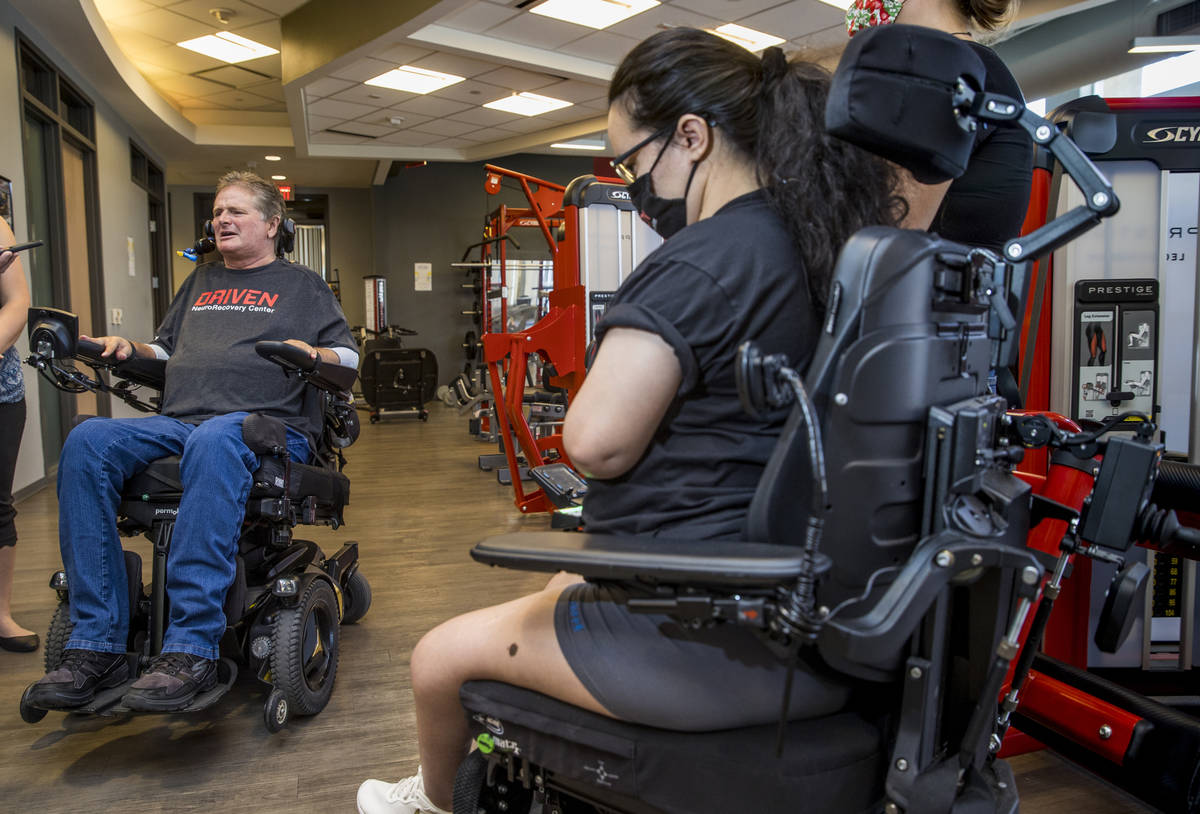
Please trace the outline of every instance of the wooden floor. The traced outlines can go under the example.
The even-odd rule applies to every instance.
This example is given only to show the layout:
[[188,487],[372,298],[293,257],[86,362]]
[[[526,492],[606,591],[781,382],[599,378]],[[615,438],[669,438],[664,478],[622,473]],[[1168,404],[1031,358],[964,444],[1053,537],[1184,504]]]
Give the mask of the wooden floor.
[[[320,716],[295,720],[282,734],[268,735],[262,724],[263,685],[246,677],[215,708],[192,716],[141,716],[110,721],[77,719],[53,712],[33,727],[20,721],[17,703],[23,688],[42,674],[42,654],[0,654],[0,811],[53,813],[124,808],[144,812],[353,812],[356,786],[367,776],[394,780],[414,772],[417,761],[408,665],[413,646],[426,629],[452,615],[511,598],[545,584],[545,577],[486,568],[468,559],[468,548],[484,536],[514,530],[547,528],[546,517],[521,517],[512,504],[511,491],[477,469],[476,455],[493,450],[470,439],[457,412],[434,405],[428,424],[402,418],[364,427],[361,438],[349,452],[352,499],[345,526],[335,533],[323,528],[310,535],[330,553],[348,538],[359,541],[363,571],[372,583],[375,604],[364,620],[343,630],[340,668],[332,700]],[[44,632],[57,601],[46,580],[59,565],[54,494],[49,488],[21,502],[14,616],[26,626]],[[1051,755],[1039,754],[1014,759],[1024,812],[1086,812],[1093,814],[1149,811]],[[134,546],[148,562],[147,544],[140,539]]]

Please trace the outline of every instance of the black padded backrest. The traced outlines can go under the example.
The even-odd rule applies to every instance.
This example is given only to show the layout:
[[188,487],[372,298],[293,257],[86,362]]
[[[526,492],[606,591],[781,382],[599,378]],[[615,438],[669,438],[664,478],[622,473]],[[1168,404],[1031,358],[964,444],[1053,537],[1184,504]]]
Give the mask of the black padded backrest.
[[[822,552],[834,560],[828,586],[830,600],[860,591],[872,571],[904,561],[920,536],[924,493],[922,476],[927,414],[932,405],[946,405],[986,391],[990,344],[986,335],[987,313],[938,288],[959,279],[943,260],[963,260],[967,249],[924,232],[872,227],[857,232],[842,250],[835,271],[829,311],[805,381],[821,418],[829,487]],[[756,492],[748,518],[750,540],[800,545],[809,508],[810,471],[805,430],[797,409],[792,412]]]
[[849,41],[833,77],[826,107],[826,128],[830,133],[907,168],[919,182],[936,183],[958,177],[965,170],[974,142],[974,131],[964,127],[955,113],[952,102],[955,83],[961,78],[975,90],[981,90],[987,73],[982,61],[969,44],[943,32],[919,26],[893,24],[860,31]]

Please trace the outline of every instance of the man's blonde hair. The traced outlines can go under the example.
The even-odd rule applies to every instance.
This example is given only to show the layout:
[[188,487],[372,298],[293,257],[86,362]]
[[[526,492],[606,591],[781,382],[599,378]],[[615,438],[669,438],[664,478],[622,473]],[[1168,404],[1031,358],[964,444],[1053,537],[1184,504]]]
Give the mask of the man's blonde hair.
[[219,179],[216,189],[217,195],[228,186],[241,186],[247,188],[255,199],[256,205],[264,221],[268,221],[273,217],[278,217],[281,225],[286,215],[286,204],[277,187],[253,172],[237,170],[228,172]]

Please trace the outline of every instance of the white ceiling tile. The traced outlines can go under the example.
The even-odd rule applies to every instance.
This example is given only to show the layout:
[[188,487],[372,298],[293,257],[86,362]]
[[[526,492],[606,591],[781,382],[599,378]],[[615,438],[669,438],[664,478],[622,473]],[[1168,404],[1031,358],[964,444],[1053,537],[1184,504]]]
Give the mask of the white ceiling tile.
[[607,107],[607,85],[600,84],[571,79],[562,81],[553,85],[549,85],[538,90],[539,94],[568,101],[576,104],[586,102],[599,102],[602,106]]
[[511,90],[473,80],[467,80],[436,91],[433,95],[439,98],[444,98],[477,106],[511,94]]
[[680,27],[691,27],[703,29],[711,28],[727,21],[691,11],[679,5],[663,4],[607,28],[605,32],[629,37],[637,41],[644,39],[659,31],[661,26]]
[[[277,14],[257,8],[239,0],[221,0],[218,5],[209,0],[183,0],[168,7],[172,12],[186,16],[198,21],[215,25],[224,30],[235,30],[271,19],[277,18]],[[217,7],[226,8],[233,12],[226,24],[219,23],[209,10]]]
[[139,59],[179,73],[186,74],[227,64],[173,45],[169,45],[156,51],[149,51],[143,54],[139,55]]
[[110,31],[122,52],[131,57],[141,57],[158,51],[169,46],[174,47],[173,43],[146,34],[136,29],[123,27],[118,24],[110,25]]
[[278,86],[278,82],[269,77],[245,68],[240,65],[229,64],[195,73],[195,77],[215,82],[235,88],[246,88],[252,85],[260,85],[268,81],[274,81]]
[[499,130],[492,128],[485,128],[462,134],[458,138],[467,142],[478,143],[512,137],[513,133],[508,131]]
[[311,133],[326,129],[330,127],[336,127],[342,120],[332,117],[308,115],[308,127]]
[[399,128],[388,124],[365,121],[345,121],[326,129],[375,138],[394,132]]
[[229,89],[224,86],[215,82],[192,76],[179,74],[156,81],[155,85],[173,94],[180,94],[188,96],[202,97]]
[[438,71],[468,78],[475,77],[493,71],[500,67],[498,63],[479,60],[442,52],[436,52],[423,57],[411,63],[415,66],[431,70]]
[[345,80],[339,79],[332,77],[326,77],[317,80],[304,87],[306,98],[310,101],[332,95],[340,91],[353,87],[355,83]]
[[810,54],[811,59],[826,59],[832,54],[839,54],[845,48],[849,41],[844,24],[840,23],[830,27],[796,39],[789,43],[788,50],[794,50],[802,57],[806,54]]
[[603,114],[595,110],[578,106],[574,106],[551,111],[531,118],[557,124],[578,121],[596,117]]
[[677,0],[670,5],[679,6],[695,12],[718,18],[722,23],[729,22],[738,22],[745,18],[770,8],[781,5],[786,5],[780,0]]
[[250,69],[275,77],[282,77],[282,58],[280,54],[275,54],[259,58],[246,61],[238,64]]
[[356,82],[363,82],[394,69],[396,66],[392,63],[370,58],[363,58],[332,72],[335,77]]
[[559,77],[508,67],[493,70],[475,78],[479,81],[515,92],[526,91],[533,91],[555,83],[559,81]]
[[121,19],[121,26],[135,29],[143,33],[171,43],[175,43],[213,33],[221,29],[212,21],[208,24],[174,12],[170,10],[160,8],[142,14],[132,15]]
[[[366,117],[361,117],[358,121],[376,122],[381,124],[388,123],[392,129],[407,129],[433,121],[435,117],[409,112],[401,112],[394,109],[385,109],[374,113]],[[398,117],[404,120],[399,124],[390,124],[391,117]]]
[[141,0],[96,0],[95,5],[102,19],[108,24],[127,15],[142,13],[153,10],[154,6]]
[[454,137],[478,130],[478,125],[466,122],[456,121],[449,119],[435,119],[413,127],[417,131],[449,137]]
[[345,135],[321,131],[310,135],[310,141],[314,143],[321,144],[349,145],[354,144],[374,143],[373,139],[356,136]]
[[391,107],[414,98],[416,94],[380,87],[357,84],[333,94],[327,98],[367,105],[379,108]]
[[818,0],[794,0],[784,5],[770,9],[739,21],[739,24],[788,40],[793,40],[836,25],[844,24],[844,13]]
[[622,58],[637,44],[639,40],[605,31],[597,31],[570,43],[568,47],[562,50],[568,51],[573,56],[591,59],[615,65],[619,64]]
[[276,15],[283,16],[306,4],[310,0],[249,0],[249,4],[269,11]]
[[256,85],[248,86],[246,89],[253,93],[266,97],[279,102],[284,102],[285,98],[281,83],[277,81],[272,81]]
[[432,53],[432,49],[424,46],[401,43],[392,43],[371,54],[374,58],[390,63],[392,68],[406,64],[410,64]]
[[460,10],[438,20],[439,24],[460,30],[481,33],[511,18],[517,14],[518,10],[487,2],[474,2]]
[[352,119],[373,113],[373,108],[364,105],[339,101],[333,99],[325,98],[314,102],[308,105],[308,110],[311,115],[336,117],[341,121]]
[[540,116],[538,117],[524,117],[497,125],[498,128],[515,133],[528,133],[543,130],[555,125],[551,122],[547,122]]
[[416,147],[427,146],[440,141],[443,137],[435,134],[423,133],[411,129],[400,131],[384,136],[372,142],[378,144],[386,144],[410,147]]
[[449,118],[454,121],[469,123],[478,127],[487,126],[493,126],[515,120],[519,116],[509,113],[480,107],[460,112]]
[[271,19],[267,21],[251,25],[239,25],[236,19],[229,29],[239,35],[279,50],[282,42],[281,27],[278,19]]
[[467,139],[459,137],[460,138],[446,138],[438,142],[436,146],[440,148],[455,149],[465,147],[474,146],[477,142]]
[[488,35],[542,49],[556,49],[593,31],[591,28],[527,13],[522,13],[516,17],[491,29]]
[[415,113],[433,117],[438,117],[450,115],[457,112],[471,108],[473,104],[439,98],[433,95],[416,96],[411,100],[395,106],[391,109],[403,114]]

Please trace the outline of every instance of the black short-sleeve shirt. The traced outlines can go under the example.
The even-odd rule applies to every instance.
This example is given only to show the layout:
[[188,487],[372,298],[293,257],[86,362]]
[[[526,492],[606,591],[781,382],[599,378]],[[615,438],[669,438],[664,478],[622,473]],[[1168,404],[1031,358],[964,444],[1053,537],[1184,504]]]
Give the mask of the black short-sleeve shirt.
[[[1033,148],[1029,135],[1021,128],[980,122],[970,159],[964,174],[952,182],[929,230],[954,241],[999,251],[1008,240],[1019,235],[1029,202],[1032,172]],[[1023,100],[1018,83],[998,55],[988,47],[972,42],[971,46],[986,66],[985,90]]]
[[259,356],[254,349],[256,341],[298,339],[317,347],[356,347],[339,304],[320,275],[304,266],[277,260],[261,268],[234,270],[216,262],[200,266],[185,280],[172,302],[153,342],[169,353],[161,414],[193,422],[237,411],[256,412],[279,417],[314,443],[322,427],[318,400],[305,399],[306,385],[295,376],[286,376],[278,365]]
[[682,371],[683,382],[641,460],[618,478],[593,480],[584,503],[584,518],[588,531],[707,539],[742,538],[750,500],[786,418],[786,411],[755,420],[741,410],[734,374],[737,347],[748,339],[756,342],[764,353],[785,353],[796,365],[805,365],[814,348],[817,327],[802,261],[788,229],[759,191],[734,199],[710,217],[688,226],[647,257],[621,286],[595,331],[597,344],[611,328],[633,328],[657,334],[674,350]]

